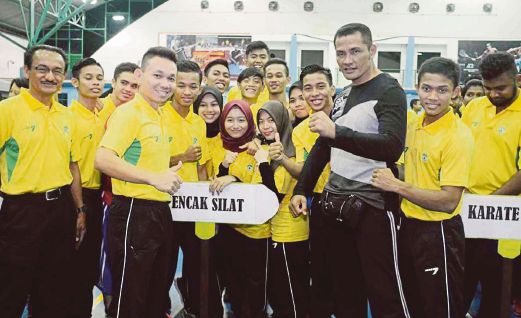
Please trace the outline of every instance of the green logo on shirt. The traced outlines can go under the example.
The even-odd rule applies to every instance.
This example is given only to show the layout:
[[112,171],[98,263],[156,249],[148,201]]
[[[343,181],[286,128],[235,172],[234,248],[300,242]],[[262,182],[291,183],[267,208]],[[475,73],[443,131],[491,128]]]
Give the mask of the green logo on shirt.
[[247,167],[248,172],[249,171],[253,171],[253,165],[249,164]]
[[91,140],[92,140],[93,136],[93,134],[91,133],[89,134],[83,138],[86,139],[87,139],[87,138]]
[[472,123],[472,127],[475,128],[479,126],[480,122],[475,121],[473,122]]
[[405,147],[404,149],[404,153],[406,153],[408,151],[409,147]]
[[170,136],[168,139],[169,143],[172,143],[173,139],[174,138]]
[[24,128],[26,129],[30,129],[32,133],[33,131],[34,133],[36,126],[36,124],[31,124],[33,125],[30,125]]
[[309,152],[305,149],[304,150],[304,160],[307,160],[308,156],[309,156]]
[[63,132],[66,134],[70,133],[69,132],[69,127],[68,126],[64,126],[63,128]]
[[427,162],[428,160],[428,155],[425,153],[423,153],[422,156],[422,160],[423,162]]
[[504,127],[499,127],[498,130],[499,135],[504,135],[506,131],[506,128]]

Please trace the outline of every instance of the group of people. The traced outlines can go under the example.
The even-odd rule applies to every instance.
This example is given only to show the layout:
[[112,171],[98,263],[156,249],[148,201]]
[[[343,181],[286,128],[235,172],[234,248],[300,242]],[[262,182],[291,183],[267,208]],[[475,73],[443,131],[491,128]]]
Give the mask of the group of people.
[[[247,68],[240,73],[236,86],[229,89],[230,77],[227,60],[213,60],[202,69],[192,61],[178,61],[173,50],[162,47],[149,48],[139,65],[124,62],[115,68],[111,93],[103,99],[104,69],[94,58],[86,58],[73,65],[71,81],[79,96],[67,108],[58,103],[55,96],[67,73],[67,55],[59,48],[43,45],[34,46],[24,54],[24,68],[29,87],[0,103],[0,167],[2,204],[0,210],[0,317],[19,318],[27,302],[34,317],[91,317],[92,289],[101,279],[108,318],[170,316],[169,290],[174,282],[179,250],[183,251],[182,277],[175,281],[184,302],[183,317],[199,317],[205,309],[211,317],[224,317],[223,294],[235,317],[251,318],[266,317],[269,306],[273,317],[367,317],[369,308],[373,317],[465,317],[480,281],[482,297],[478,318],[500,317],[501,257],[497,254],[498,240],[466,239],[460,213],[463,191],[478,194],[520,195],[521,191],[520,155],[521,143],[521,100],[517,86],[519,76],[512,55],[500,52],[489,54],[480,62],[481,81],[469,83],[461,93],[458,65],[448,58],[430,58],[418,70],[417,90],[421,113],[415,101],[408,113],[406,95],[396,79],[378,69],[372,61],[377,51],[368,26],[353,22],[338,29],[334,38],[338,68],[351,84],[337,94],[330,70],[319,65],[306,66],[292,85],[286,61],[270,57],[269,47],[262,41],[251,42],[246,49]],[[209,224],[173,221],[169,205],[170,197],[183,187],[182,182],[207,182],[209,194],[217,195],[233,182],[262,184],[275,193],[280,203],[276,215],[262,225]],[[201,283],[203,245],[210,252],[206,285]],[[201,308],[201,292],[207,293],[207,308]],[[460,95],[465,107],[455,106]]]

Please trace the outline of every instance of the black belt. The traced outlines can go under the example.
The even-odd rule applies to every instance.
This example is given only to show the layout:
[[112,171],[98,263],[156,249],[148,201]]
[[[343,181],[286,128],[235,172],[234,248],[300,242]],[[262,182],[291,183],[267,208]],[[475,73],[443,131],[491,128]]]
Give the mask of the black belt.
[[161,207],[166,206],[168,207],[169,202],[165,201],[158,201],[128,197],[120,195],[114,195],[113,201],[117,201],[130,205],[133,199],[133,205],[155,206]]
[[49,190],[45,192],[35,193],[26,193],[22,194],[14,195],[4,193],[0,193],[4,199],[15,200],[43,201],[53,201],[59,199],[63,195],[68,192],[70,193],[70,185],[66,185],[59,188]]

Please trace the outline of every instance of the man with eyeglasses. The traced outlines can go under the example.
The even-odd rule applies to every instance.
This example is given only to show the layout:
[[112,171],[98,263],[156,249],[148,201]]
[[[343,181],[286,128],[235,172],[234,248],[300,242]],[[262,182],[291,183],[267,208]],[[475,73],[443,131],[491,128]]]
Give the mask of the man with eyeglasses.
[[20,95],[0,102],[0,167],[2,204],[0,210],[0,318],[19,318],[22,314],[27,297],[31,295],[32,314],[36,317],[65,317],[65,307],[69,292],[62,289],[68,285],[69,275],[72,271],[70,260],[76,244],[80,244],[85,231],[85,207],[82,200],[79,168],[77,163],[80,156],[72,112],[52,98],[65,78],[67,59],[62,49],[46,45],[39,45],[31,48],[24,55],[24,69],[30,88],[21,90]]

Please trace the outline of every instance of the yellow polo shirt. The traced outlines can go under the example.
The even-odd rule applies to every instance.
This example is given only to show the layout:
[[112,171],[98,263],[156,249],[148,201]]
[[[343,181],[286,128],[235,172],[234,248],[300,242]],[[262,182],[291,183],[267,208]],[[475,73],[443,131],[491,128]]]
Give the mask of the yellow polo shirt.
[[409,123],[414,120],[418,118],[418,116],[414,111],[409,109],[407,112],[407,123]]
[[[227,102],[229,102],[233,100],[242,100],[242,95],[240,90],[238,86],[235,86],[231,88],[230,89],[227,96]],[[255,103],[258,104],[262,105],[266,102],[269,101],[269,93],[268,89],[265,85],[264,88],[259,95]]]
[[[296,151],[296,163],[304,163],[307,158],[319,135],[318,133],[311,132],[309,125],[310,117],[308,117],[295,127],[292,134],[292,138]],[[331,171],[329,162],[325,167],[318,180],[313,191],[316,193],[322,193],[325,186],[328,180]]]
[[[258,177],[254,177],[257,172],[258,175],[258,166],[256,166],[256,162],[253,156],[250,155],[245,151],[239,153],[236,159],[229,167],[229,175],[236,176],[242,183],[260,183],[260,179]],[[269,221],[263,224],[257,225],[229,224],[232,227],[240,233],[250,238],[257,239],[269,238],[271,234]],[[221,164],[224,158],[226,150],[222,147],[222,142],[220,147],[216,153],[213,161],[215,170],[217,175],[219,165]]]
[[215,171],[214,168],[215,164],[214,163],[216,157],[219,152],[219,149],[222,148],[222,140],[219,132],[215,137],[207,138],[206,139],[209,151],[209,161],[207,165],[207,171],[208,177],[215,176],[217,175],[218,171],[219,170]]
[[272,239],[277,242],[296,242],[306,240],[309,238],[309,226],[307,216],[301,215],[295,218],[291,213],[289,208],[290,200],[293,195],[293,191],[297,181],[282,165],[279,165],[274,173],[275,182],[278,192],[285,195],[280,204],[279,209],[275,215],[270,221]]
[[[141,95],[137,94],[134,99],[117,108],[109,119],[106,132],[99,146],[114,151],[118,156],[136,167],[150,172],[161,173],[169,169],[170,153],[170,146],[167,127],[161,109],[155,110]],[[170,201],[170,194],[160,191],[149,185],[131,183],[112,178],[113,194],[142,199],[160,201]]]
[[518,96],[516,100],[511,105],[501,112],[496,115],[496,107],[490,103],[487,97],[476,98],[469,103],[463,116],[462,121],[469,126],[474,136],[475,142],[474,152],[470,175],[469,186],[469,192],[477,194],[490,194],[503,186],[515,174],[520,170],[521,164],[520,152],[521,146],[521,96]]
[[112,94],[109,94],[109,95],[102,99],[101,100],[104,106],[102,110],[99,113],[100,120],[106,124],[109,118],[114,111],[115,111],[116,107],[112,99]]
[[209,158],[209,152],[206,137],[206,124],[201,117],[194,113],[191,106],[188,114],[185,119],[175,110],[170,101],[162,107],[169,138],[171,144],[170,157],[184,153],[188,147],[195,144],[200,144],[202,155],[200,160],[196,162],[183,162],[182,168],[178,172],[179,176],[185,181],[190,182],[195,182],[199,181],[197,170],[198,165],[205,165]]
[[0,161],[1,191],[11,195],[16,195],[26,193],[39,193],[66,185],[71,184],[72,180],[69,164],[81,160],[76,125],[72,112],[66,107],[53,100],[50,108],[43,104],[32,96],[27,89],[22,88],[19,95],[0,102]]
[[[409,125],[406,138],[404,171],[405,177],[405,182],[421,189],[434,190],[441,190],[441,186],[450,186],[467,187],[473,148],[473,139],[470,131],[450,109],[446,114],[433,123],[423,127],[425,113],[421,114],[416,125]],[[400,207],[407,217],[428,221],[439,221],[449,219],[460,213],[461,205],[461,199],[456,209],[451,213],[447,213],[429,210],[414,204],[404,198]]]
[[103,107],[99,112],[96,107],[93,113],[77,101],[73,100],[70,107],[74,115],[76,122],[78,134],[80,142],[81,160],[78,162],[80,170],[82,183],[82,187],[92,189],[99,189],[101,185],[101,174],[98,170],[94,168],[94,161],[97,148],[104,134],[106,121],[114,109],[112,109]]

